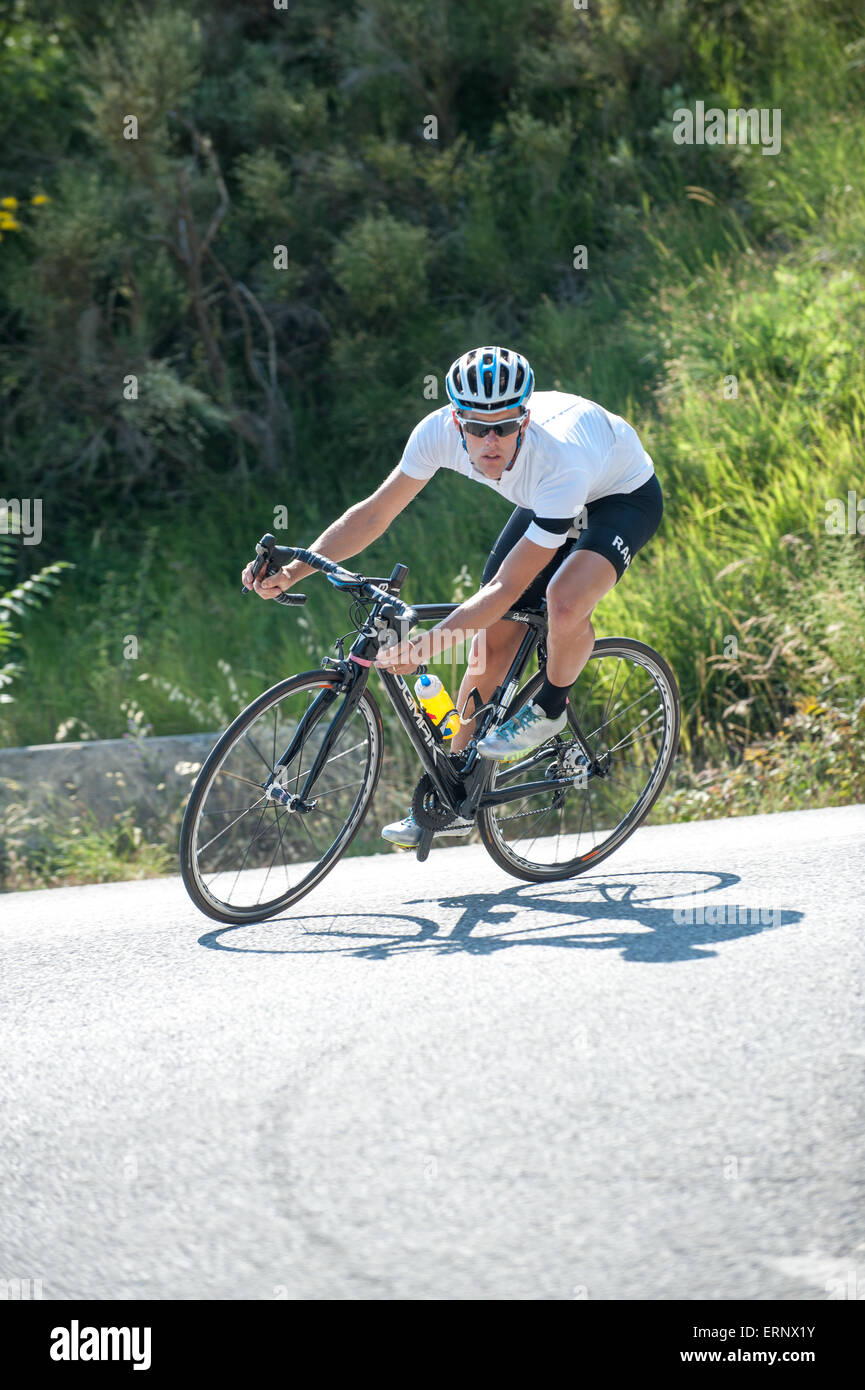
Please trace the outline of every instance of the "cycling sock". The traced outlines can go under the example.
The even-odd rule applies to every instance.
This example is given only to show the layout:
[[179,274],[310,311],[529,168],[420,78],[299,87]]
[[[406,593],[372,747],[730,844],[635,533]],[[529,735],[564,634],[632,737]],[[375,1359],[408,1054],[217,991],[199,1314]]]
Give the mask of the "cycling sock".
[[540,707],[548,718],[556,718],[565,710],[570,685],[558,686],[550,682],[549,678],[545,676],[543,685],[540,691],[533,701],[535,705]]

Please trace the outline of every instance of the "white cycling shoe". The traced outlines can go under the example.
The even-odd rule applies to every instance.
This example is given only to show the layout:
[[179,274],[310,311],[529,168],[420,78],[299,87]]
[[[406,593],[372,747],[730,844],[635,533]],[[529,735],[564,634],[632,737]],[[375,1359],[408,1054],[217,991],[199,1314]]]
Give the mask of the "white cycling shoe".
[[567,722],[567,710],[555,718],[548,717],[544,711],[532,701],[525,705],[510,719],[477,744],[479,755],[490,760],[509,762],[524,755],[564,730]]
[[[420,842],[422,831],[410,810],[408,815],[401,821],[389,824],[382,828],[381,837],[401,848],[416,848]],[[467,835],[474,827],[474,822],[457,818],[452,824],[436,832],[434,837]]]

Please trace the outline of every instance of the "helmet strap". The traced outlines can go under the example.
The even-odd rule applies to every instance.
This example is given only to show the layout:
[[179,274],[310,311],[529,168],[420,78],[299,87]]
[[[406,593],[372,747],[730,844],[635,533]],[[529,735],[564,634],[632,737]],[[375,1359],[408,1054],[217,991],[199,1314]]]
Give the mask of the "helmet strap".
[[513,466],[516,461],[517,457],[522,445],[523,441],[525,426],[522,426],[518,434],[517,442],[514,453],[511,460],[504,471],[509,471]]

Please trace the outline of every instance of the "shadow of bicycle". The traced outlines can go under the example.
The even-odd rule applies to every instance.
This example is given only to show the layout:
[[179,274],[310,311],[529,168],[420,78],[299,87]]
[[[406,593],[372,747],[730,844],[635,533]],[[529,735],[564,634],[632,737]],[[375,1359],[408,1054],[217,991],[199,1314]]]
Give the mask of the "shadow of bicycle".
[[[740,882],[739,876],[721,871],[661,871],[619,876],[604,875],[552,884],[521,884],[498,892],[460,893],[407,900],[403,912],[355,911],[315,915],[301,914],[245,926],[217,928],[198,939],[208,949],[245,953],[304,954],[323,951],[370,960],[384,960],[420,949],[440,954],[463,952],[482,955],[517,947],[619,951],[623,960],[648,964],[699,960],[715,957],[719,945],[802,920],[803,913],[773,905],[737,904],[712,900],[706,895],[724,892]],[[411,923],[410,929],[394,930],[396,922]],[[652,886],[666,890],[652,894]]]

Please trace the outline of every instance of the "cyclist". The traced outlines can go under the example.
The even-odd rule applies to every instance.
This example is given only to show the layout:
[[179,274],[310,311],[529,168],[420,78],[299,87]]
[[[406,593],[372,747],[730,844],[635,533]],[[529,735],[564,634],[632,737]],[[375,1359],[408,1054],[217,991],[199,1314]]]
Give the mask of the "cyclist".
[[[484,648],[474,638],[457,700],[460,712],[475,685],[484,703],[504,678],[525,631],[522,625],[502,617],[510,609],[535,607],[546,597],[548,628],[545,680],[536,697],[478,745],[480,755],[503,762],[521,756],[565,728],[567,694],[591,654],[595,639],[591,619],[595,605],[615,585],[660,524],[664,504],[652,461],[631,425],[593,401],[560,391],[534,391],[534,375],[526,357],[511,349],[489,346],[469,350],[452,363],[445,381],[450,404],[427,414],[412,431],[400,462],[375,492],[348,510],[310,548],[340,562],[359,553],[380,536],[441,467],[488,485],[516,506],[488,557],[478,591],[436,626],[382,652],[375,666],[403,675],[430,661],[434,642],[444,648],[448,632],[485,632]],[[314,571],[295,560],[269,579],[252,580],[250,564],[243,572],[243,583],[269,599]],[[410,814],[381,831],[383,838],[405,848],[417,846],[422,832]],[[452,741],[451,754],[458,757],[472,734],[466,719]],[[458,819],[437,834],[465,835],[474,823]]]

